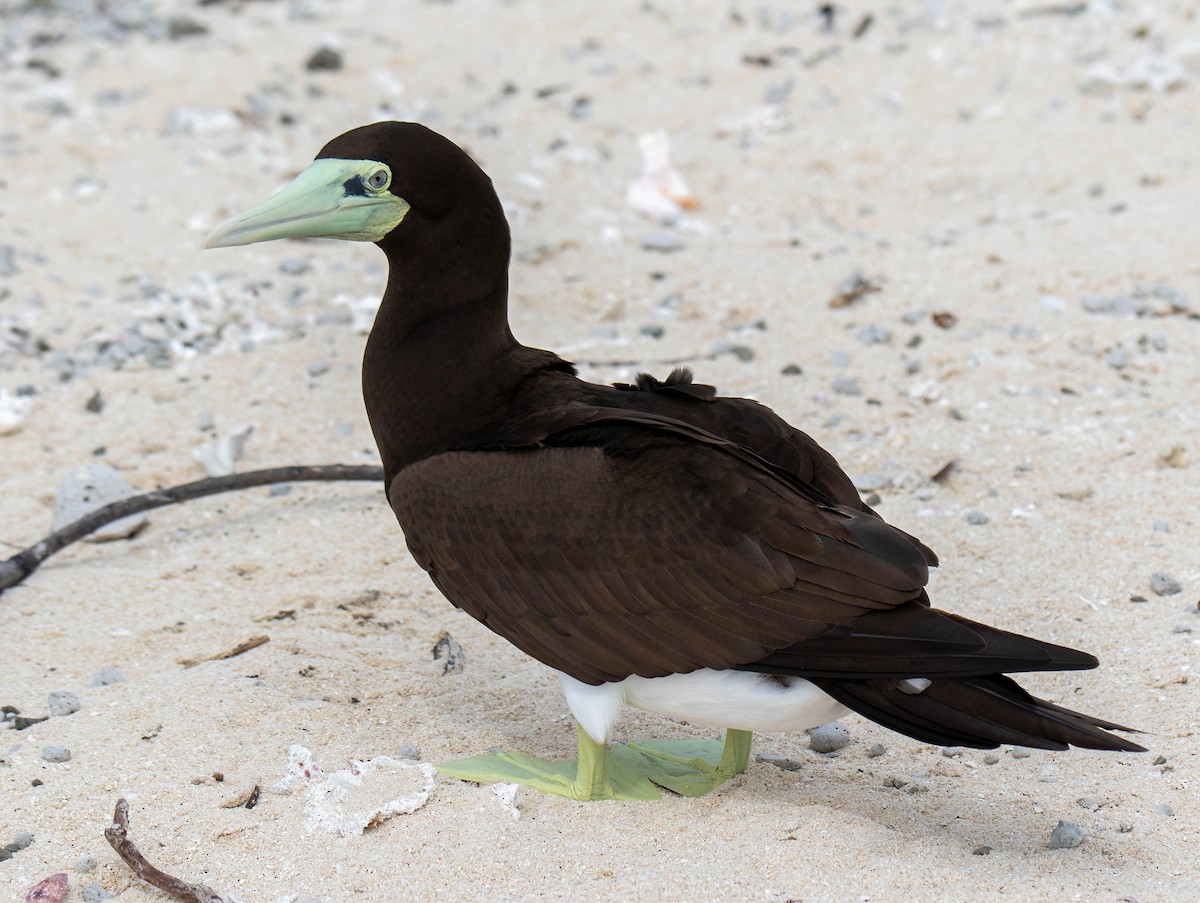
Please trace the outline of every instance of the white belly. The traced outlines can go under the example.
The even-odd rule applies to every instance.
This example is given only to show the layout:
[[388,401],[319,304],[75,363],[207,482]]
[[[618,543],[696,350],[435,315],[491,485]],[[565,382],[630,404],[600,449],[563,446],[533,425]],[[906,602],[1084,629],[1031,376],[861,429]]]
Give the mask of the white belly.
[[796,731],[808,729],[841,717],[850,710],[802,678],[787,678],[782,681],[754,672],[702,669],[688,673],[655,678],[629,677],[622,681],[591,686],[559,673],[569,708],[584,730],[597,742],[609,743],[622,704],[696,724],[758,732]]

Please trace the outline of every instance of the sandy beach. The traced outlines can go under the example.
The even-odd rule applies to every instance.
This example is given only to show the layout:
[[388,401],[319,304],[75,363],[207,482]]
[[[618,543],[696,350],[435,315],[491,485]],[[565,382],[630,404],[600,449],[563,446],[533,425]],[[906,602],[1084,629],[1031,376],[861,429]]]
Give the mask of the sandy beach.
[[[170,899],[135,876],[103,839],[118,797],[130,801],[131,837],[155,865],[242,903],[427,900],[714,901],[1180,901],[1197,899],[1200,590],[1200,231],[1200,6],[1195,2],[920,2],[821,4],[350,0],[0,0],[0,558],[48,534],[56,491],[77,467],[105,464],[141,492],[206,476],[195,451],[252,426],[236,469],[379,461],[360,399],[361,351],[387,271],[372,245],[307,240],[201,252],[206,230],[282,186],[335,134],[377,119],[419,120],[465,147],[492,177],[513,226],[511,322],[523,343],[557,351],[598,383],[689,365],[723,394],[756,397],[828,447],[885,519],[925,541],[942,559],[928,589],[936,607],[1098,655],[1099,670],[1021,677],[1038,696],[1140,729],[1147,753],[942,750],[850,716],[851,743],[835,753],[814,753],[805,734],[756,735],[751,769],[705,798],[584,804],[435,777],[425,765],[501,747],[572,757],[576,732],[554,674],[452,607],[410,557],[379,484],[350,482],[248,490],[156,510],[133,538],[71,546],[0,598],[0,781],[0,847],[22,838],[0,861],[0,901],[17,901],[48,875],[67,875],[66,901]],[[629,203],[643,135],[661,131],[696,204],[665,221]],[[629,710],[618,728],[622,739],[710,737],[712,730]],[[1079,827],[1081,844],[1052,849],[1051,834],[1063,820]],[[360,787],[341,774],[353,762],[375,762]],[[432,651],[449,634],[455,667]],[[377,807],[403,810],[361,830]]]

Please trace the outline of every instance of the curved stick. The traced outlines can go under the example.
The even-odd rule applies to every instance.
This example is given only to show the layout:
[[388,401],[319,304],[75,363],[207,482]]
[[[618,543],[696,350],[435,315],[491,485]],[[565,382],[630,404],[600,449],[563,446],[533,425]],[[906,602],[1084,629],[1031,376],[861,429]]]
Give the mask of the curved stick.
[[329,481],[383,481],[383,469],[375,465],[335,465],[292,466],[265,469],[205,479],[156,490],[108,504],[44,538],[37,543],[0,563],[0,594],[21,582],[38,568],[46,559],[68,545],[81,539],[104,525],[124,517],[172,504],[224,492],[283,482]]

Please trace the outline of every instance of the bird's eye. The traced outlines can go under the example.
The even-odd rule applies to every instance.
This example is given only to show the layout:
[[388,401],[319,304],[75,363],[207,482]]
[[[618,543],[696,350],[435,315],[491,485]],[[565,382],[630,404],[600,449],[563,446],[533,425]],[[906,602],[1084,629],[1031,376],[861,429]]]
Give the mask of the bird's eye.
[[390,180],[390,173],[385,169],[381,169],[374,172],[369,178],[369,183],[372,189],[381,190],[387,186]]

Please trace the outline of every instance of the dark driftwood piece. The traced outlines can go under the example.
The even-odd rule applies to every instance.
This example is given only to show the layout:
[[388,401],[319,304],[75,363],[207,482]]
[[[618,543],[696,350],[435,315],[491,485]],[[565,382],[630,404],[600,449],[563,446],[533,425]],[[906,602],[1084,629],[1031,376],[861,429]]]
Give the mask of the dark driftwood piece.
[[302,465],[265,469],[200,480],[130,497],[107,505],[44,538],[34,545],[0,563],[0,593],[20,583],[40,566],[50,556],[107,524],[125,517],[164,506],[224,492],[278,483],[320,481],[383,481],[382,467],[371,465]]
[[128,837],[128,821],[129,807],[126,799],[120,798],[116,805],[112,824],[104,832],[105,838],[126,864],[144,881],[152,886],[188,903],[225,903],[224,898],[205,885],[186,882],[164,872],[150,864]]

